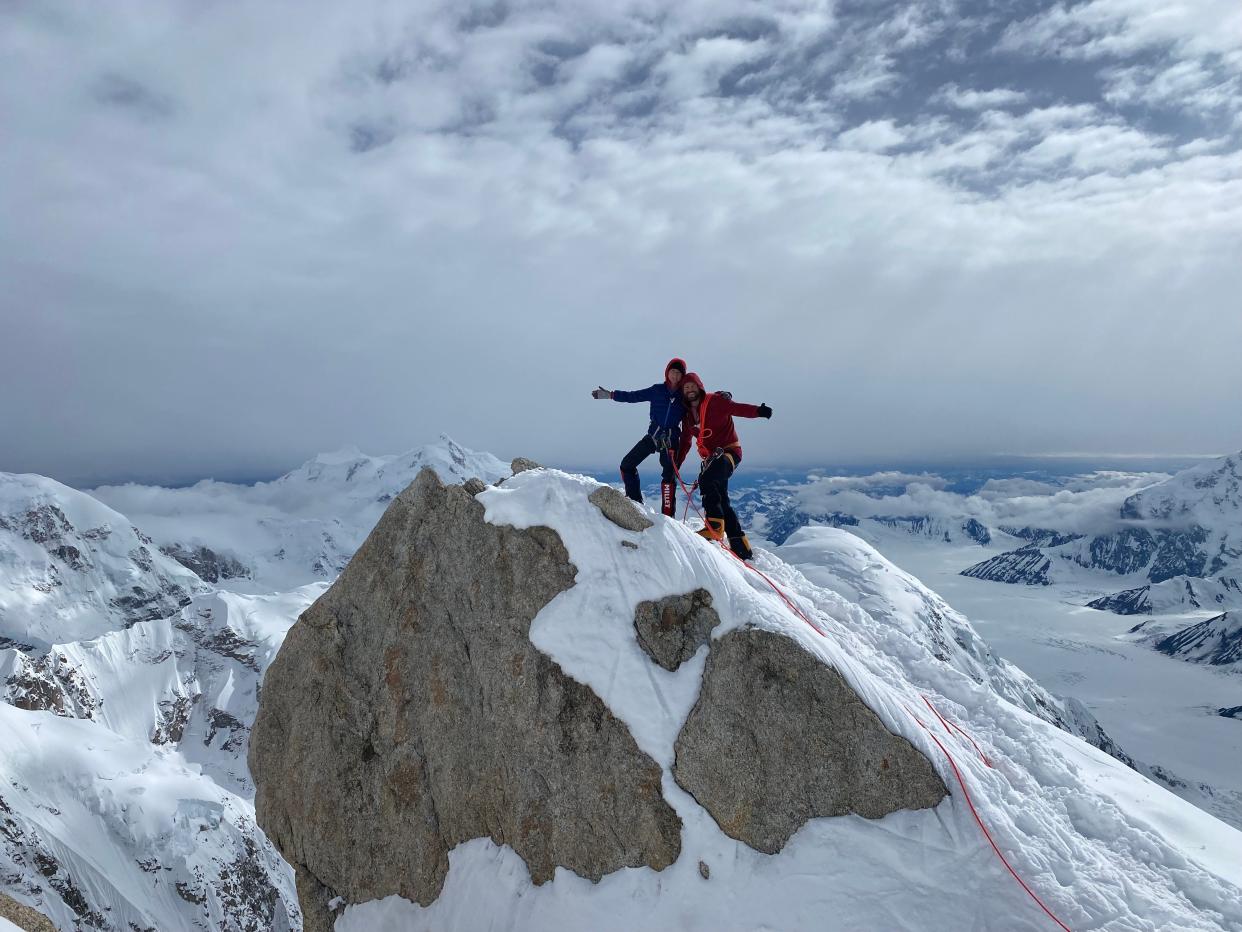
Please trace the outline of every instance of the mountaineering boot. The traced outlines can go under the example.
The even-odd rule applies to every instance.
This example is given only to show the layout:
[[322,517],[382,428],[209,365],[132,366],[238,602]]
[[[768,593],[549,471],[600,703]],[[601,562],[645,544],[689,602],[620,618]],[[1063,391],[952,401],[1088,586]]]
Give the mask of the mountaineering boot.
[[728,540],[730,548],[734,554],[744,561],[750,560],[754,557],[747,538],[744,534],[740,536],[730,536]]
[[663,515],[675,517],[676,511],[676,498],[675,493],[676,489],[674,483],[670,482],[661,482],[661,507]]
[[710,540],[717,541],[723,540],[725,536],[724,527],[724,519],[720,518],[712,518],[710,517],[706,519],[707,523],[703,528],[697,531],[698,535]]

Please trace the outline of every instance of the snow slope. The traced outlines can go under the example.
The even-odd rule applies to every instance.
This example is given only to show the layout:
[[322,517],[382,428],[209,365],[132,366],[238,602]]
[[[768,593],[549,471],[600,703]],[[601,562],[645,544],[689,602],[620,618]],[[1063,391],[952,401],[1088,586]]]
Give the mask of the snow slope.
[[128,518],[86,494],[41,476],[0,473],[0,647],[13,643],[45,647],[56,641],[90,638],[140,621],[170,615],[206,588],[195,574],[161,553]]
[[1129,762],[1085,708],[1052,695],[1017,667],[996,655],[974,630],[964,616],[911,575],[898,568],[869,543],[846,531],[825,527],[806,527],[792,535],[775,553],[813,582],[859,604],[874,618],[904,632],[904,636],[921,644],[924,649],[977,682],[986,682],[999,695],[1056,726],[1072,732],[1105,751]]
[[[933,734],[950,750],[982,818],[1015,868],[1070,927],[1118,930],[1242,929],[1242,834],[1155,785],[1117,761],[1009,701],[973,664],[983,662],[966,647],[942,660],[935,635],[910,618],[899,624],[881,610],[910,598],[897,574],[888,592],[884,572],[870,572],[861,586],[847,558],[819,585],[771,553],[760,552],[756,565],[784,589],[817,628],[796,616],[758,575],[678,522],[654,514],[655,527],[636,535],[604,521],[586,498],[598,483],[552,470],[534,470],[480,494],[490,522],[521,527],[546,524],[559,532],[578,571],[577,584],[547,605],[531,625],[531,640],[576,679],[590,686],[628,726],[640,747],[664,767],[663,794],[684,822],[682,857],[663,873],[642,868],[617,871],[595,885],[561,870],[552,882],[535,888],[516,853],[477,839],[455,848],[443,895],[426,909],[396,897],[346,908],[337,932],[428,929],[665,928],[717,930],[827,928],[1046,930],[1052,922],[1020,888],[982,837],[954,775]],[[634,641],[633,614],[637,602],[701,587],[710,591],[722,621],[714,636],[747,623],[783,633],[841,672],[892,730],[908,738],[937,766],[952,795],[933,811],[897,813],[875,822],[853,817],[812,820],[778,856],[764,856],[725,836],[707,813],[670,778],[673,743],[696,698],[707,650],[671,674],[654,666]],[[969,743],[941,726],[923,703],[924,696],[949,719],[967,729],[993,766],[984,765]],[[965,640],[969,625],[953,625]]]
[[351,448],[319,455],[276,480],[247,485],[204,480],[188,488],[172,489],[132,484],[95,488],[91,494],[132,518],[166,551],[173,553],[223,587],[244,592],[285,591],[311,582],[334,579],[382,514],[389,500],[406,487],[423,467],[433,468],[445,481],[460,482],[474,476],[490,482],[509,474],[508,466],[490,454],[471,451],[442,435],[438,442],[403,454],[371,457]]
[[246,765],[247,744],[262,676],[295,618],[326,588],[321,582],[278,596],[253,596],[222,592],[199,596],[172,617],[148,621],[89,640],[55,645],[45,652],[0,651],[0,742],[5,751],[0,765],[0,876],[7,891],[71,928],[73,919],[101,929],[152,928],[253,929],[299,922],[290,871],[254,823],[253,786]]
[[125,738],[99,724],[0,704],[0,858],[0,876],[8,893],[40,910],[63,929],[214,930],[289,929],[298,913],[292,875],[255,824],[252,803],[224,790],[178,753],[138,739]]
[[246,767],[246,747],[261,678],[294,620],[326,587],[320,582],[281,595],[257,596],[220,592],[203,595],[169,618],[145,622],[89,640],[54,645],[45,652],[28,653],[15,648],[0,651],[0,699],[19,708],[51,711],[59,715],[90,720],[126,738],[174,747],[223,786],[250,799],[254,791]]

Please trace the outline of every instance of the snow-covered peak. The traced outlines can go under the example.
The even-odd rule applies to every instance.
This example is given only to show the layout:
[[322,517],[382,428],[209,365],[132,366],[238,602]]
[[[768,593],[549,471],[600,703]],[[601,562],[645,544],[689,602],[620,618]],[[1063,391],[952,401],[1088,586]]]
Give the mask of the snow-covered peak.
[[400,454],[370,456],[352,447],[318,455],[273,481],[246,485],[205,480],[189,488],[170,489],[132,484],[100,487],[93,494],[141,524],[161,546],[187,564],[215,576],[220,584],[242,591],[265,592],[285,590],[315,581],[334,579],[379,518],[388,502],[409,485],[423,468],[431,468],[446,482],[461,482],[474,476],[490,483],[510,474],[509,466],[491,454],[472,451],[443,434],[438,441]]
[[86,494],[41,476],[0,473],[0,642],[44,646],[59,641],[84,639],[149,619],[169,616],[189,601],[192,593],[205,588],[197,575],[160,552],[150,537],[132,525],[130,519]]
[[[364,454],[355,446],[347,446],[333,452],[320,454],[271,483],[257,483],[255,489],[268,488],[286,508],[311,507],[328,495],[344,493],[356,498],[373,493],[387,500],[409,484],[423,467],[431,467],[444,481],[459,482],[472,477],[491,481],[508,473],[507,465],[489,453],[476,452],[463,447],[446,434],[441,434],[438,441],[403,453],[375,456]],[[335,486],[331,493],[323,489],[324,485]],[[315,483],[314,489],[304,488],[306,483]]]
[[1135,494],[1126,499],[1121,510],[1121,517],[1128,519],[1164,521],[1212,527],[1224,520],[1235,519],[1242,514],[1242,452],[1189,468],[1156,485]]

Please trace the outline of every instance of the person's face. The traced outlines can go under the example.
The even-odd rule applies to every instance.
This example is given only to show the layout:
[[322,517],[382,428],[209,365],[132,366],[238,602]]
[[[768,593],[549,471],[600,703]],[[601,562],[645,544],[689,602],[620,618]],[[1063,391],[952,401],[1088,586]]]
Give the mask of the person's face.
[[682,379],[682,373],[679,369],[673,368],[668,371],[667,376],[668,384],[673,388],[677,388]]
[[682,385],[682,391],[684,398],[688,401],[693,402],[698,400],[700,396],[700,392],[696,383],[692,382],[687,382]]

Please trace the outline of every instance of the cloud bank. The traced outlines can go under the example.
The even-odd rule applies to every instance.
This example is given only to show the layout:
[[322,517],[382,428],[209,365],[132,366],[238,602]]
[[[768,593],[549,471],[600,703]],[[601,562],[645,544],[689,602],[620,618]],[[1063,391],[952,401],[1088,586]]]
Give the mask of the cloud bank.
[[992,4],[946,1],[845,6],[827,2],[413,3],[131,3],[7,6],[0,10],[0,210],[0,328],[0,469],[40,471],[72,482],[276,474],[319,450],[354,442],[367,449],[408,449],[446,430],[469,445],[584,466],[614,461],[644,428],[641,412],[588,399],[594,384],[630,389],[655,382],[668,356],[685,355],[711,386],[776,409],[772,422],[742,427],[752,464],[1062,449],[1213,450],[1237,448],[1242,274],[1242,32],[1233,0],[1146,5],[1124,0],[1020,4],[1002,17]]

